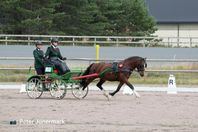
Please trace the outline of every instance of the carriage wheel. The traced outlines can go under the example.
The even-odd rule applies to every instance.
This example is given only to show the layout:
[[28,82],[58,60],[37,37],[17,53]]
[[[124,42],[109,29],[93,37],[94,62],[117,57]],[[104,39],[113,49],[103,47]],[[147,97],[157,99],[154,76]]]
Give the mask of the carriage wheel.
[[53,80],[51,83],[50,88],[50,92],[51,96],[57,99],[63,99],[66,94],[66,86],[64,81],[62,80]]
[[79,85],[75,85],[73,86],[72,87],[72,93],[74,97],[78,99],[82,99],[86,97],[88,93],[89,89],[87,86],[84,90],[82,89],[83,87]]
[[30,98],[37,99],[42,95],[43,91],[43,85],[42,81],[38,78],[32,78],[29,80],[28,81],[26,85],[26,88],[27,94]]

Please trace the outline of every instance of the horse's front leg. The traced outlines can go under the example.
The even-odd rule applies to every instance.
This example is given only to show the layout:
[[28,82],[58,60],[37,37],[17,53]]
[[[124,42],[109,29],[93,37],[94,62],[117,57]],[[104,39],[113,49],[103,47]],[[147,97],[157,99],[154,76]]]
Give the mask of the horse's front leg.
[[137,98],[141,97],[140,96],[136,91],[131,83],[127,80],[125,81],[126,85],[130,87]]
[[114,92],[110,93],[108,93],[112,96],[114,96],[120,89],[123,85],[125,83],[121,82],[120,82],[117,88]]

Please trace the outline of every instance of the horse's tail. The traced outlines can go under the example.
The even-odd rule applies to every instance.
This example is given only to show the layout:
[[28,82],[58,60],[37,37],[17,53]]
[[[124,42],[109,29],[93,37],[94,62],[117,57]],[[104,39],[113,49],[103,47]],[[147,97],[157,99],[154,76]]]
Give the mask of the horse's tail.
[[[93,63],[90,65],[89,66],[85,71],[83,74],[83,76],[86,75],[88,75],[90,71],[90,69],[94,63]],[[80,83],[82,87],[83,85],[84,87],[86,80],[86,78],[83,78]]]

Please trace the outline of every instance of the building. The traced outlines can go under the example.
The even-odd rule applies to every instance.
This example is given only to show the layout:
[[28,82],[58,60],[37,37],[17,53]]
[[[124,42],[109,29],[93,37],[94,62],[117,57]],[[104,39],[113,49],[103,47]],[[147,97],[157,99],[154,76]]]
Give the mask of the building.
[[[154,17],[156,19],[158,31],[156,31],[154,35],[156,35],[160,37],[179,37],[180,39],[181,40],[176,40],[176,39],[173,41],[188,42],[186,41],[190,42],[197,41],[198,43],[198,38],[194,38],[194,37],[198,37],[198,0],[146,0],[146,1],[150,15]],[[185,37],[187,38],[182,38]]]

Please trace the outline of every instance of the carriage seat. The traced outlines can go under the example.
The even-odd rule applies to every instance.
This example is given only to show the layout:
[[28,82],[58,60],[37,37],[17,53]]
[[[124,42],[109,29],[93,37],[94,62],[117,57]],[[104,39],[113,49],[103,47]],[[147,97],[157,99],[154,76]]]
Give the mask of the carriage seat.
[[58,70],[55,66],[54,64],[49,61],[45,61],[44,64],[45,69],[47,67],[53,67],[53,72],[58,74]]

